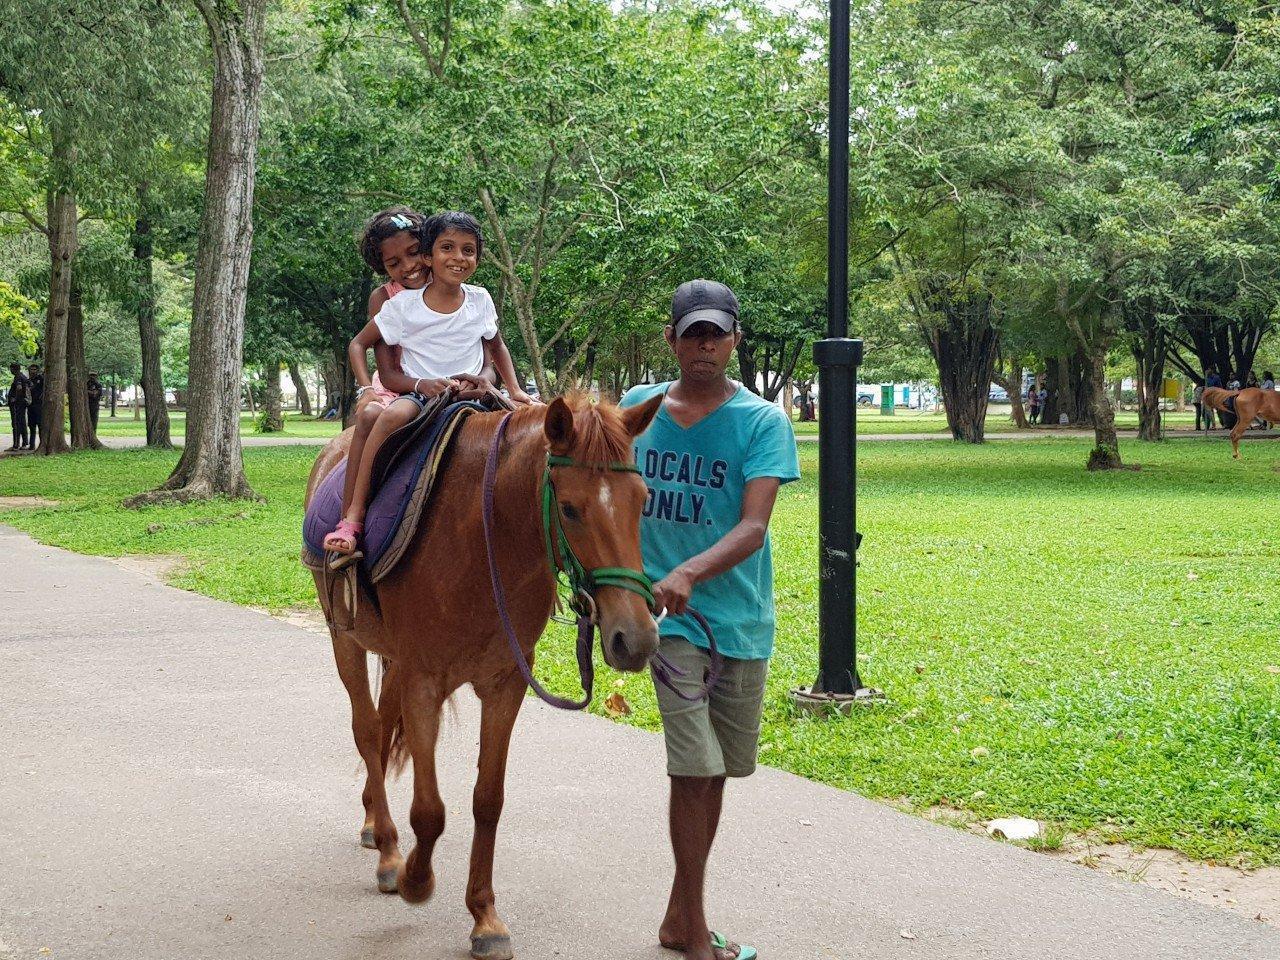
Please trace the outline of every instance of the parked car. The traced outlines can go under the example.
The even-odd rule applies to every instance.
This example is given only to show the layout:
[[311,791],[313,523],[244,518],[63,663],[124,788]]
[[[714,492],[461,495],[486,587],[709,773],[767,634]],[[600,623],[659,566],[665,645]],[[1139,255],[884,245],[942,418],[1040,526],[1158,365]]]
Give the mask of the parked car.
[[874,395],[869,392],[859,392],[857,395],[857,405],[863,407],[870,407],[874,405],[875,401]]
[[989,390],[988,398],[989,402],[1000,403],[1006,403],[1010,402],[1009,394],[1005,389],[994,384],[992,384]]

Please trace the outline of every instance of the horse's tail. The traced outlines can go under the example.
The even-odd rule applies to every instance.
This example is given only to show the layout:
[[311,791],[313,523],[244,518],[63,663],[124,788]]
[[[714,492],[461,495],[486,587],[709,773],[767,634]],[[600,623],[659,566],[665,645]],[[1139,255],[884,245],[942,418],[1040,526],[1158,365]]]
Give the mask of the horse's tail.
[[1215,410],[1226,413],[1234,413],[1234,398],[1241,392],[1237,390],[1230,390],[1214,387],[1206,387],[1202,394],[1202,402],[1207,406]]
[[[400,778],[412,757],[405,736],[402,704],[401,712],[397,717],[392,732],[386,771],[395,778]],[[442,722],[444,711],[448,711],[450,719],[457,720],[457,706],[454,695],[450,695],[441,706]]]
[[397,717],[392,733],[387,768],[387,772],[394,778],[399,778],[404,771],[411,757],[405,737],[403,711]]

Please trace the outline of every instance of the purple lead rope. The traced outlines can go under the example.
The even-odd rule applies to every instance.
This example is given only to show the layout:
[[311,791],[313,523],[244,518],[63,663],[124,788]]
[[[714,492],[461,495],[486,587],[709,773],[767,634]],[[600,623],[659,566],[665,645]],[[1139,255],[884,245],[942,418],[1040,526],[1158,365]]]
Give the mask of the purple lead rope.
[[545,690],[534,676],[517,638],[507,608],[505,594],[498,571],[492,533],[494,509],[493,505],[500,445],[511,416],[509,412],[500,422],[487,458],[482,491],[482,507],[486,552],[493,594],[499,618],[517,665],[525,681],[541,699],[553,706],[563,709],[581,710],[591,702],[594,670],[591,654],[592,626],[589,618],[578,618],[577,656],[585,697],[581,702],[560,697]]
[[[482,522],[492,591],[499,618],[516,663],[526,684],[545,702],[560,709],[581,710],[590,704],[593,695],[594,669],[592,653],[594,624],[590,617],[580,616],[577,620],[576,654],[584,696],[581,701],[570,700],[549,692],[537,681],[518,641],[507,608],[505,593],[499,574],[493,542],[494,499],[500,446],[511,416],[509,412],[500,422],[486,460],[482,490]],[[722,673],[723,660],[717,648],[714,635],[704,617],[691,606],[685,612],[692,617],[708,638],[711,661],[701,691],[691,696],[676,688],[673,677],[686,677],[688,672],[676,666],[659,651],[651,658],[651,667],[655,678],[682,699],[692,702],[706,700]]]

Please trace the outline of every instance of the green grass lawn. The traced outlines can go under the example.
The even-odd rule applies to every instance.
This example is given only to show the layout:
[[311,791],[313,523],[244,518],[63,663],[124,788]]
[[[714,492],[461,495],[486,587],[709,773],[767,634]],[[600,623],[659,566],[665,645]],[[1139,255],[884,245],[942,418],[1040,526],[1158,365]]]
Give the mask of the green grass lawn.
[[[804,479],[782,490],[774,530],[780,629],[762,736],[762,761],[823,782],[921,809],[947,804],[984,818],[1015,813],[1137,844],[1169,846],[1202,858],[1280,865],[1280,616],[1280,499],[1275,495],[1280,444],[1246,444],[1244,462],[1233,463],[1225,442],[1186,439],[1159,445],[1122,444],[1143,470],[1094,476],[1082,470],[1089,442],[866,444],[860,451],[859,526],[866,536],[859,575],[860,665],[866,680],[887,692],[890,703],[840,720],[794,716],[786,692],[813,679],[815,658],[816,447],[802,446]],[[121,498],[162,480],[175,457],[141,450],[0,461],[0,495],[42,495],[62,502],[58,508],[0,512],[0,521],[24,528],[45,542],[88,553],[182,554],[189,560],[175,583],[222,599],[275,608],[314,602],[310,581],[297,561],[300,497],[315,449],[278,447],[246,450],[246,472],[265,503],[230,502],[129,512],[117,507]],[[569,636],[555,632],[540,653],[539,672],[555,690],[577,690]],[[652,691],[645,677],[628,676],[621,685],[635,712],[627,721],[654,730],[658,723]],[[605,670],[598,690],[619,679]]]
[[[341,424],[337,421],[321,421],[292,412],[284,413],[285,431],[271,434],[259,434],[255,429],[253,416],[246,412],[241,414],[241,434],[246,437],[257,436],[328,438],[340,432]],[[146,433],[144,420],[133,420],[132,408],[118,408],[117,418],[110,418],[105,408],[101,411],[98,427],[98,435],[104,437],[144,437]],[[181,442],[185,429],[186,411],[170,411],[170,433],[175,442]]]
[[[857,409],[857,429],[862,434],[936,433],[949,436],[945,413],[926,413],[899,408],[893,415],[883,416],[878,407]],[[991,406],[986,419],[986,430],[991,433],[1011,432],[1016,430],[1010,417],[1009,406]],[[1194,410],[1164,413],[1165,430],[1182,429],[1191,430],[1194,426]],[[1123,429],[1136,429],[1138,425],[1137,411],[1119,411],[1116,415],[1117,426]],[[797,436],[818,435],[818,422],[792,422]]]

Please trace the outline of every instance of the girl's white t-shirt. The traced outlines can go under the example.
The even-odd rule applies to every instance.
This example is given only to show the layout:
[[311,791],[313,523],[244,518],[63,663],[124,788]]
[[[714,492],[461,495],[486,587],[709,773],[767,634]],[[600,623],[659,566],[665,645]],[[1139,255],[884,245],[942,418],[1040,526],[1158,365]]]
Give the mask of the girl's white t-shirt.
[[464,301],[453,313],[443,314],[426,307],[423,289],[406,289],[387,300],[374,320],[385,343],[401,347],[401,369],[406,376],[424,379],[438,379],[460,374],[479,374],[484,366],[483,340],[492,339],[498,332],[496,309],[489,293],[482,287],[463,283]]

